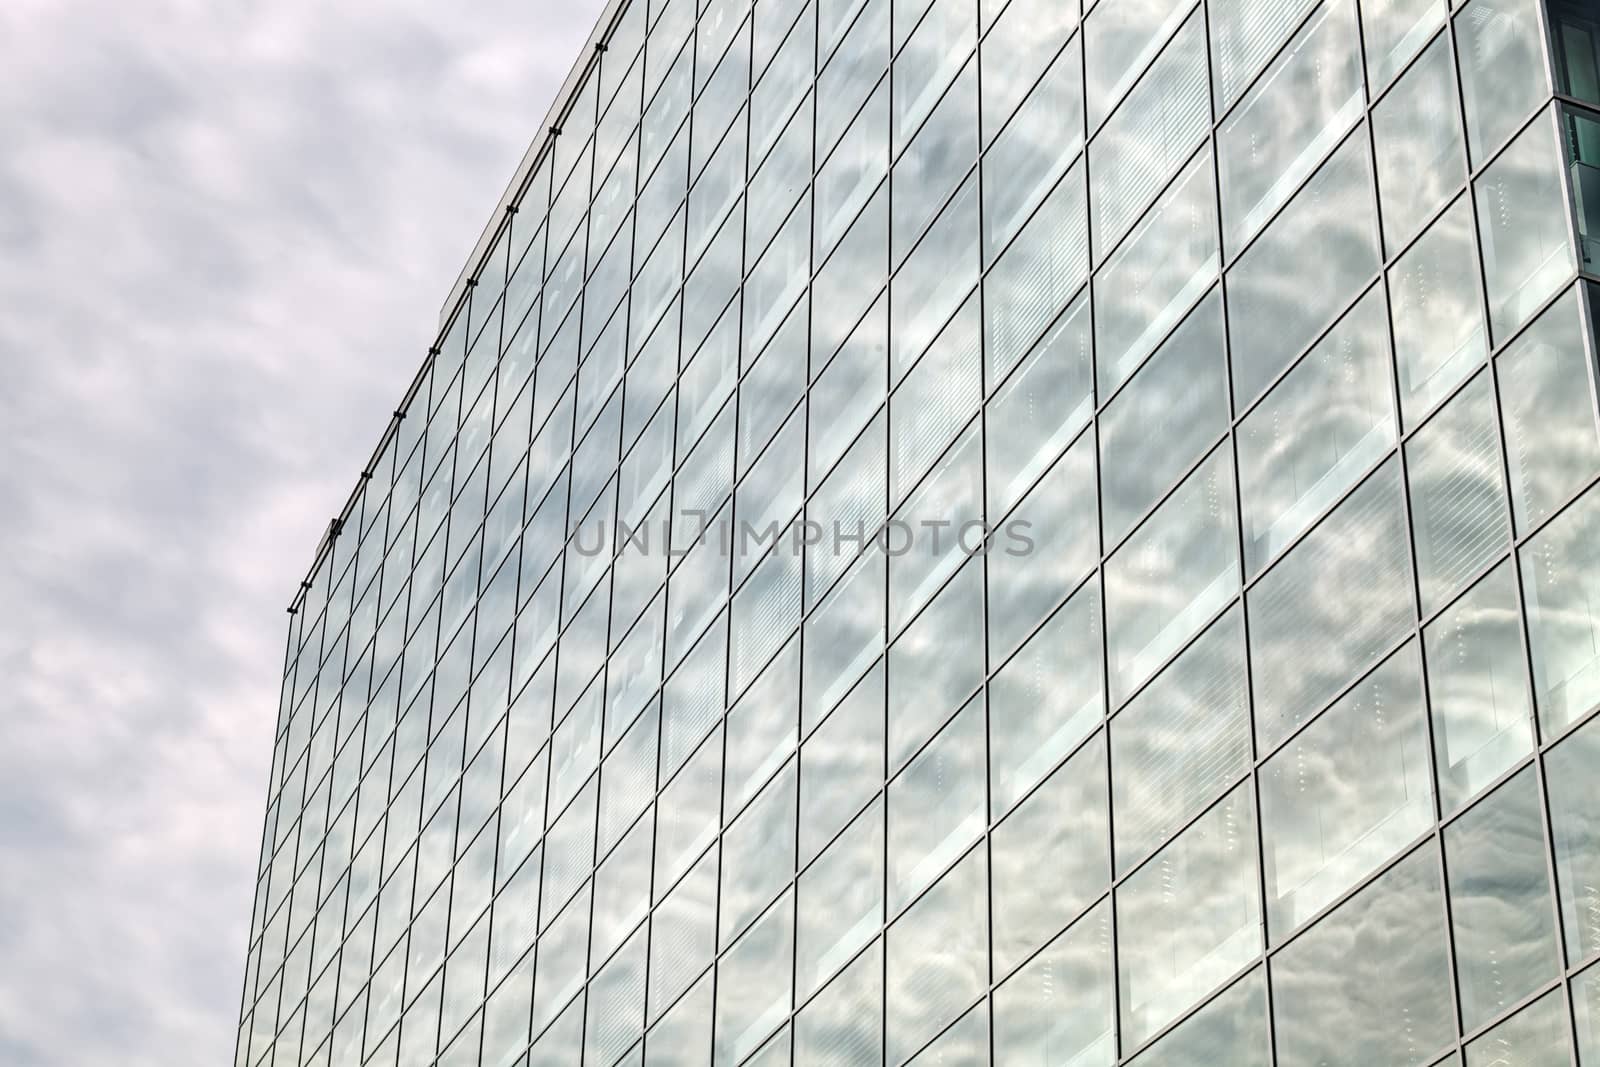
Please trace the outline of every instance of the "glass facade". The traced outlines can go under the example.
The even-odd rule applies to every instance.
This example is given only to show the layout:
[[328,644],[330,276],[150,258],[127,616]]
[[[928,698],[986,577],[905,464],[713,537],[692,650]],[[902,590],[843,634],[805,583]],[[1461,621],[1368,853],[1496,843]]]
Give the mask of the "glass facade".
[[1577,0],[698,0],[615,0],[448,310],[440,333],[293,604],[237,1044],[238,1067],[818,1064],[1191,1065],[1600,1064],[1600,433],[1595,344],[1600,274],[1600,17]]

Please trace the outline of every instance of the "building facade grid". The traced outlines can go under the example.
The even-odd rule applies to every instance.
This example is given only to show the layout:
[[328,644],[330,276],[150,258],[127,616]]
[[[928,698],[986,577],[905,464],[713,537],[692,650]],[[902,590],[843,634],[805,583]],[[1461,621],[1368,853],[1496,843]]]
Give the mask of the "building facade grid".
[[631,0],[608,12],[606,29],[293,605],[235,1060],[239,1065],[834,1064],[1579,1064],[1600,1058],[1600,431],[1592,254],[1600,234],[1600,16],[1565,0],[1097,0]]

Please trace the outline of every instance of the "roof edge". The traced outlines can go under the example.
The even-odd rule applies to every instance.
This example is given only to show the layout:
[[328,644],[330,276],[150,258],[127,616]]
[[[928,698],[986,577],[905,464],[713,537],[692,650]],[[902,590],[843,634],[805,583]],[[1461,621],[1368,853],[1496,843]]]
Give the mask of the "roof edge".
[[514,172],[489,219],[486,223],[440,310],[439,323],[441,336],[456,304],[467,289],[468,280],[476,275],[482,260],[490,249],[508,208],[515,202],[552,140],[551,129],[560,125],[558,119],[565,111],[593,63],[599,48],[621,8],[631,0],[608,0],[587,40],[538,128],[541,132],[529,146]]
[[298,585],[286,611],[292,615],[299,611],[337,537],[346,529],[364,488],[427,376],[439,348],[466,299],[514,205],[537,167],[554,143],[558,117],[564,113],[592,68],[601,46],[625,4],[642,0],[608,0],[539,126],[537,134],[521,159],[441,307],[436,334],[418,370],[403,394],[403,399],[387,423],[348,497],[336,516],[328,522],[304,579]]

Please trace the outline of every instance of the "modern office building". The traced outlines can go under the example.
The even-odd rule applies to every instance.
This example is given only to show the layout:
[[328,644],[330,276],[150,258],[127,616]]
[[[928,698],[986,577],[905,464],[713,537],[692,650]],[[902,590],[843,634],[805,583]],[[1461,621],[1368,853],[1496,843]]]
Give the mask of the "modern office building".
[[1600,1064],[1600,800],[1600,410],[1596,398],[1600,142],[1600,8],[1559,0],[994,0],[631,0],[611,4],[445,309],[439,334],[293,603],[238,1037],[239,1067],[642,1064],[1371,1065]]

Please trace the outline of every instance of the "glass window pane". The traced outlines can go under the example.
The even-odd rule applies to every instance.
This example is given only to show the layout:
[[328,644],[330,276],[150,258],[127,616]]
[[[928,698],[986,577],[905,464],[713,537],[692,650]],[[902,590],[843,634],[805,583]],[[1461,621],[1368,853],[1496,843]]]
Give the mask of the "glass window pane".
[[1443,1046],[1454,1040],[1455,1024],[1438,855],[1426,846],[1406,858],[1271,960],[1277,1057],[1281,1067],[1312,1067],[1332,1063],[1376,1063],[1412,1065],[1432,1062]]
[[785,1019],[790,1011],[794,956],[794,897],[789,893],[757,920],[719,963],[717,975],[714,1064],[735,1064],[751,1052]]
[[982,698],[975,698],[912,760],[888,788],[889,843],[889,907],[892,912],[900,909],[950,865],[982,831],[986,822],[984,796],[984,718]]
[[1549,93],[1542,54],[1539,6],[1535,0],[1475,0],[1465,5],[1456,21],[1459,59],[1462,71],[1468,141],[1474,163],[1481,164],[1511,135]]
[[[982,62],[982,123],[986,138],[992,140],[1024,97],[1037,92],[1035,83],[1055,58],[1078,21],[1078,3],[1074,0],[1062,3],[1049,0],[1022,0],[1005,5],[991,29],[984,14],[986,35],[980,46]],[[1081,133],[1081,121],[1074,127],[1067,125],[1063,133],[1076,129]],[[987,0],[980,0],[980,8],[994,6]]]
[[714,839],[718,827],[721,778],[721,734],[713,734],[690,759],[683,769],[662,791],[658,809],[654,883],[657,900]]
[[981,561],[969,563],[890,649],[888,661],[889,685],[889,765],[892,771],[900,767],[954,710],[962,706],[982,682],[984,671],[982,630],[983,626]]
[[[707,403],[702,407],[680,412],[679,432],[680,452],[687,451],[684,441],[692,441],[706,423],[705,418],[730,391],[737,366],[737,328],[738,310],[729,306],[735,298],[741,268],[743,217],[736,212],[727,219],[693,269],[683,288],[683,344],[685,352],[696,353],[704,342],[713,352],[698,355],[715,360],[711,369],[701,372],[712,387],[706,390]],[[697,251],[691,247],[689,253],[692,258]],[[699,421],[686,422],[688,417]]]
[[[657,262],[659,267],[681,272],[682,234],[679,221],[683,216],[674,214],[684,198],[688,183],[689,132],[686,126],[678,127],[674,135],[673,127],[663,127],[660,112],[653,102],[640,133],[641,149],[639,164],[641,186],[635,218],[635,261],[640,265],[646,258],[655,259],[662,248],[652,249],[669,225],[677,232],[671,240],[677,246],[678,260],[675,264]],[[636,324],[648,327],[655,321],[654,313],[660,310],[660,302],[654,302],[643,318],[635,320]],[[673,72],[681,76],[684,72],[681,65]]]
[[[819,271],[813,285],[812,359],[813,377],[818,374],[833,354],[851,335],[876,298],[887,275],[888,245],[887,184],[881,185]],[[887,336],[880,334],[874,339],[877,346],[886,346]],[[878,329],[887,330],[886,321]]]
[[[995,974],[1006,974],[1071,920],[1106,888],[1110,873],[1107,853],[1106,760],[1103,742],[1095,740],[1080,749],[993,831],[990,845],[993,868],[993,945]],[[1038,877],[1041,870],[1050,872],[1048,877]]]
[[761,453],[801,397],[806,379],[806,339],[808,304],[803,299],[792,308],[773,341],[755,360],[753,367],[746,361],[746,374],[739,387],[737,450],[741,476]]
[[1098,557],[1095,499],[1094,441],[1085,434],[1039,481],[1019,507],[1000,524],[999,533],[991,541],[987,559],[990,662],[1002,662],[1093,567]]
[[[689,986],[690,982],[709,965],[714,953],[716,937],[717,849],[707,851],[690,873],[677,884],[657,908],[651,918],[649,996],[649,1017],[652,1021],[660,1017]],[[703,1007],[708,1022],[710,1003]]]
[[889,1062],[900,1064],[984,993],[988,983],[987,914],[988,895],[985,850],[978,847],[900,917],[887,934],[887,1041]]
[[811,262],[808,250],[811,222],[809,202],[803,201],[792,213],[753,267],[745,283],[744,324],[741,345],[743,366],[748,366],[753,353],[759,352],[774,335],[797,298],[803,293]]
[[1266,223],[1341,138],[1362,112],[1363,98],[1355,0],[1326,0],[1222,125],[1218,133],[1218,163],[1221,187],[1225,250],[1235,255]]
[[[738,198],[743,188],[746,171],[745,144],[741,123],[732,136],[726,138],[689,192],[687,249],[691,262],[697,259]],[[695,165],[698,169],[704,161],[697,157]],[[736,233],[729,239],[737,239],[740,235]],[[751,252],[760,252],[758,247]]]
[[721,893],[719,902],[720,926],[719,944],[728,944],[743,928],[793,877],[795,866],[797,775],[795,761],[791,761],[748,808],[724,831]]
[[[571,1050],[581,1046],[586,996],[580,993],[562,1012],[559,1018],[542,1033],[528,1053],[527,1067],[558,1067]],[[439,1067],[481,1067],[482,1061],[475,1022],[462,1031],[439,1061]],[[534,1031],[538,1030],[541,1024],[535,1020]]]
[[1267,994],[1264,969],[1257,968],[1182,1023],[1134,1060],[1136,1067],[1192,1067],[1199,1064],[1226,1064],[1230,1067],[1270,1067],[1267,1031]]
[[695,119],[693,134],[697,144],[692,158],[697,161],[707,158],[709,145],[720,139],[728,127],[731,117],[748,91],[751,61],[749,23],[733,16],[733,3],[727,3],[712,12],[712,4],[702,4],[702,15],[696,35],[697,54],[695,61],[697,99],[694,108]]
[[[1097,261],[1108,254],[1208,131],[1209,119],[1204,23],[1197,8],[1090,143],[1091,209],[1094,225],[1094,251]],[[1104,15],[1098,8],[1090,18]],[[1138,5],[1120,4],[1123,9]]]
[[[786,525],[781,532],[775,518],[769,528],[776,545],[733,601],[729,661],[729,683],[735,693],[749,684],[800,622],[802,599],[802,555],[796,548],[800,534],[798,526]],[[745,538],[751,528],[740,526],[736,537]],[[798,484],[796,480],[796,491],[791,503],[798,505]]]
[[1368,80],[1373,90],[1378,91],[1422,48],[1433,31],[1443,23],[1447,6],[1442,0],[1369,0],[1361,5]]
[[629,940],[627,946],[605,964],[593,978],[589,988],[590,1011],[588,1016],[584,1055],[594,1062],[613,1063],[639,1034],[644,1024],[645,979],[647,932],[642,927]]
[[[1600,183],[1595,180],[1600,177],[1600,121],[1590,112],[1582,112],[1564,103],[1558,108],[1565,162],[1568,167],[1569,184],[1583,267],[1592,274],[1600,264]],[[1590,53],[1582,62],[1595,63],[1592,41],[1599,26],[1593,26],[1582,35],[1592,43],[1575,45],[1569,38],[1565,46]],[[1558,63],[1575,57],[1562,56]]]
[[1571,997],[1576,1025],[1579,1062],[1586,1065],[1596,1062],[1595,1057],[1600,1055],[1600,966],[1591,966],[1571,982]]
[[1107,405],[1099,420],[1105,544],[1115,545],[1204,450],[1225,434],[1229,422],[1221,291],[1214,289]]
[[852,1067],[883,1062],[883,964],[881,943],[875,943],[870,949],[861,954],[837,979],[801,1009],[795,1023],[795,1059],[798,1063],[820,1067]]
[[[822,68],[817,80],[816,150],[818,158],[825,157],[848,121],[888,67],[890,7],[889,0],[867,0],[860,15],[850,26],[847,37]],[[819,67],[827,50],[819,48]],[[829,36],[828,32],[821,32],[825,41]]]
[[600,700],[601,682],[596,682],[557,728],[552,743],[550,786],[550,803],[553,810],[562,810],[598,764],[603,705]]
[[791,1037],[789,1029],[786,1025],[782,1030],[774,1035],[759,1052],[745,1061],[747,1067],[791,1067],[792,1062],[791,1051]]
[[[644,1067],[694,1067],[709,1062],[712,1050],[712,1003],[713,979],[708,973],[701,979],[690,993],[682,998],[646,1038]],[[652,999],[656,987],[652,984]]]
[[988,692],[990,708],[990,785],[995,813],[1007,810],[1098,724],[1104,712],[1100,648],[1100,614],[1098,587],[1092,581],[1079,590],[990,681]]
[[1395,431],[1382,286],[1375,286],[1242,421],[1236,437],[1243,513],[1246,574],[1253,575],[1305,529],[1395,443]]
[[875,802],[839,836],[799,878],[799,915],[796,978],[800,998],[804,998],[846,964],[877,932],[883,920],[884,846],[883,804]]
[[[767,134],[776,139],[772,149],[750,179],[747,196],[745,247],[746,263],[753,262],[777,232],[805,191],[806,179],[812,164],[812,101],[809,95],[788,121],[788,125]],[[855,214],[851,212],[832,220],[837,226],[830,230],[830,237],[836,239]],[[826,246],[817,241],[815,263],[821,262],[834,241],[830,239]],[[798,237],[801,248],[807,247],[803,232]],[[863,192],[870,193],[875,183],[868,181]],[[793,212],[804,216],[804,207]]]
[[1570,1034],[1565,1004],[1559,991],[1552,991],[1469,1044],[1466,1050],[1466,1067],[1499,1067],[1504,1064],[1519,1067],[1561,1067],[1571,1063]]
[[986,1062],[989,1048],[988,1013],[986,1005],[980,1004],[970,1009],[958,1022],[942,1033],[910,1061],[911,1067],[940,1067],[948,1063],[975,1064]]
[[1577,0],[1554,0],[1548,7],[1548,16],[1552,26],[1552,50],[1558,91],[1574,96],[1593,105],[1600,105],[1600,57],[1596,51],[1596,43],[1600,33],[1593,10]]
[[971,60],[894,164],[891,233],[893,245],[891,262],[897,267],[924,233],[930,223],[975,164],[977,157],[977,63]]
[[1545,736],[1553,736],[1600,704],[1600,490],[1592,490],[1537,535],[1521,551],[1523,590],[1532,656],[1536,702]]
[[1577,267],[1570,239],[1552,117],[1545,116],[1532,123],[1480,177],[1475,186],[1492,336],[1497,343],[1512,335]]
[[[538,1032],[579,989],[584,981],[588,946],[589,900],[586,890],[573,901],[539,937],[537,948],[537,969],[533,1010],[533,1031]],[[447,961],[446,1011],[448,1016],[450,996],[450,971],[466,945]],[[477,980],[481,989],[482,974],[480,970]],[[481,993],[470,994],[481,998]]]
[[[919,23],[915,15],[900,10],[906,0],[896,0],[894,14],[895,46],[900,50],[893,63],[893,149],[897,154],[923,123],[976,45],[976,20],[970,3],[965,0],[934,0],[926,15]],[[913,0],[919,9],[925,5],[925,0]]]
[[744,693],[726,719],[727,748],[724,781],[724,811],[738,811],[769,778],[794,748],[799,724],[798,699],[800,685],[798,640],[791,640],[783,652],[768,666],[759,680]]
[[1239,585],[1236,513],[1227,445],[1214,452],[1150,517],[1106,565],[1107,645],[1113,706],[1125,699],[1236,593]]
[[1074,1067],[1109,1067],[1116,1062],[1115,1048],[1110,906],[1104,901],[1055,940],[994,992],[994,1062],[1031,1067],[1070,1063]]
[[1127,379],[1208,286],[1218,267],[1215,185],[1208,157],[1202,152],[1103,266],[1095,279],[1095,330],[1099,394],[1106,397]]
[[1229,335],[1233,358],[1233,381],[1236,405],[1245,406],[1347,305],[1378,270],[1380,264],[1365,136],[1349,138],[1290,202],[1230,270],[1228,282]]
[[1508,548],[1510,527],[1488,374],[1480,374],[1406,445],[1422,611],[1430,615],[1466,582]]
[[839,583],[807,621],[803,640],[802,733],[837,703],[854,685],[863,672],[882,654],[885,611],[885,562],[881,553],[874,549]]
[[1448,36],[1441,35],[1372,110],[1372,126],[1385,244],[1390,252],[1398,251],[1442,202],[1465,179],[1465,156],[1462,146],[1461,124]]
[[1267,911],[1271,941],[1278,942],[1427,829],[1433,822],[1426,713],[1417,654],[1414,645],[1398,653],[1265,763],[1260,782]]
[[1132,1047],[1142,1044],[1260,952],[1262,947],[1260,893],[1256,854],[1256,825],[1248,787],[1242,785],[1166,846],[1117,889],[1119,998],[1123,1042]]
[[1216,622],[1112,720],[1111,735],[1117,871],[1128,871],[1222,791],[1248,771],[1252,758],[1241,610],[1234,608]]
[[[864,431],[853,441],[806,508],[806,518],[824,531],[824,537],[807,547],[807,607],[815,605],[853,562],[859,549],[864,548],[884,518],[887,493],[887,414],[880,410]],[[811,430],[813,443],[826,431]],[[814,392],[812,404],[819,402]],[[880,569],[879,582],[884,580]]]
[[580,882],[593,868],[593,832],[597,815],[595,805],[596,791],[592,781],[551,828],[546,839],[543,898],[541,909],[541,924],[545,924],[574,892]]
[[[873,459],[867,451],[873,445],[883,446],[883,428],[871,421],[882,405],[888,382],[888,298],[882,295],[852,332],[839,352],[811,387],[810,407],[829,413],[829,417],[810,432],[810,460],[806,466],[811,486],[816,484],[853,452],[858,468]],[[862,427],[871,427],[862,435]]]
[[980,268],[978,243],[979,231],[977,180],[975,172],[956,194],[905,261],[891,283],[891,357],[895,368],[909,367],[935,337],[978,282]]
[[978,294],[973,294],[901,381],[890,402],[890,437],[894,444],[890,504],[899,504],[935,462],[982,401],[981,319],[978,307]]
[[[648,907],[653,821],[647,818],[639,821],[618,846],[602,863],[595,875],[591,937],[591,957],[597,961],[607,958],[644,917]],[[502,915],[497,902],[496,919]]]
[[781,4],[765,0],[754,17],[753,68],[757,82],[752,92],[752,156],[759,156],[767,138],[777,131],[777,119],[787,114],[812,80],[816,58],[816,17],[811,4]]
[[1398,260],[1388,275],[1403,419],[1408,427],[1417,424],[1427,411],[1483,361],[1487,351],[1478,287],[1470,205],[1463,196]]
[[[1085,292],[1060,316],[1018,369],[991,399],[986,424],[989,502],[989,515],[994,516],[1007,512],[1088,421],[1093,403],[1093,379],[1088,297]],[[997,384],[995,372],[1004,370],[991,365],[990,386]]]
[[1556,302],[1496,359],[1516,528],[1525,535],[1600,471],[1600,440],[1590,382],[1590,363],[1584,344],[1584,328],[1576,289]]
[[1471,1032],[1512,1006],[1559,973],[1560,963],[1536,778],[1532,768],[1526,768],[1446,829],[1444,839],[1457,972],[1460,980],[1463,1027]]
[[[982,518],[982,428],[975,423],[896,513],[879,539],[889,559],[890,602],[889,617],[891,634],[905,627],[963,563],[982,547],[982,535],[976,526]],[[975,611],[972,618],[982,622]]]
[[854,20],[866,5],[865,0],[819,0],[817,15],[818,25],[817,50],[819,66],[833,52],[840,40],[850,29]]
[[1430,700],[1434,719],[1435,755],[1442,805],[1447,815],[1494,781],[1533,748],[1531,710],[1517,606],[1516,580],[1508,561],[1500,566],[1426,628],[1425,639]]
[[[995,138],[984,156],[984,263],[992,263],[1075,160],[1084,143],[1081,38],[1075,37],[1060,53],[1003,130],[984,125],[986,136]],[[1065,5],[1051,4],[1052,11]],[[989,78],[988,64],[982,73]]]
[[1270,4],[1258,0],[1219,0],[1210,10],[1213,61],[1215,76],[1216,114],[1223,114],[1248,86],[1256,73],[1278,49],[1293,28],[1314,5],[1314,0],[1279,0]]
[[1593,721],[1552,750],[1546,760],[1546,781],[1561,911],[1568,960],[1583,960],[1600,949],[1600,782],[1593,770],[1600,765],[1600,727]]
[[805,866],[882,785],[884,760],[884,684],[881,664],[865,677],[852,693],[831,713],[801,747],[800,864]]
[[[600,794],[600,839],[597,846],[603,854],[619,838],[656,792],[656,734],[659,724],[658,709],[651,704],[650,710],[634,720],[620,739],[614,736],[620,727],[611,723],[611,739],[608,744],[614,745],[603,766]],[[533,789],[545,789],[542,782]]]
[[1116,3],[1093,8],[1084,20],[1089,128],[1096,128],[1157,53],[1187,12],[1187,6],[1177,0],[1121,0]]
[[1247,593],[1257,740],[1263,748],[1273,747],[1397,641],[1414,624],[1411,581],[1398,465],[1392,460],[1359,487]]
[[1088,265],[1084,170],[1080,162],[1062,178],[984,279],[985,313],[985,340],[989,355],[990,380],[997,381],[1039,342],[1086,277]]
[[[690,553],[686,561],[676,567],[668,587],[667,614],[667,660],[669,672],[693,650],[688,663],[667,684],[668,724],[701,730],[708,726],[704,706],[687,707],[692,701],[715,701],[720,711],[723,696],[721,678],[711,678],[711,662],[723,653],[723,628],[719,610],[728,590],[728,556],[717,546],[730,520],[731,505],[726,503],[727,479],[731,472],[731,435],[714,428],[712,435],[721,439],[701,445],[707,452],[688,461],[693,468],[702,457],[710,461],[700,470],[682,470],[673,491],[678,513],[672,533],[672,554]],[[667,748],[680,758],[684,750],[676,742],[697,740],[698,733],[686,732]],[[675,719],[679,704],[683,704],[686,718]],[[731,430],[732,419],[719,419],[719,425]]]

